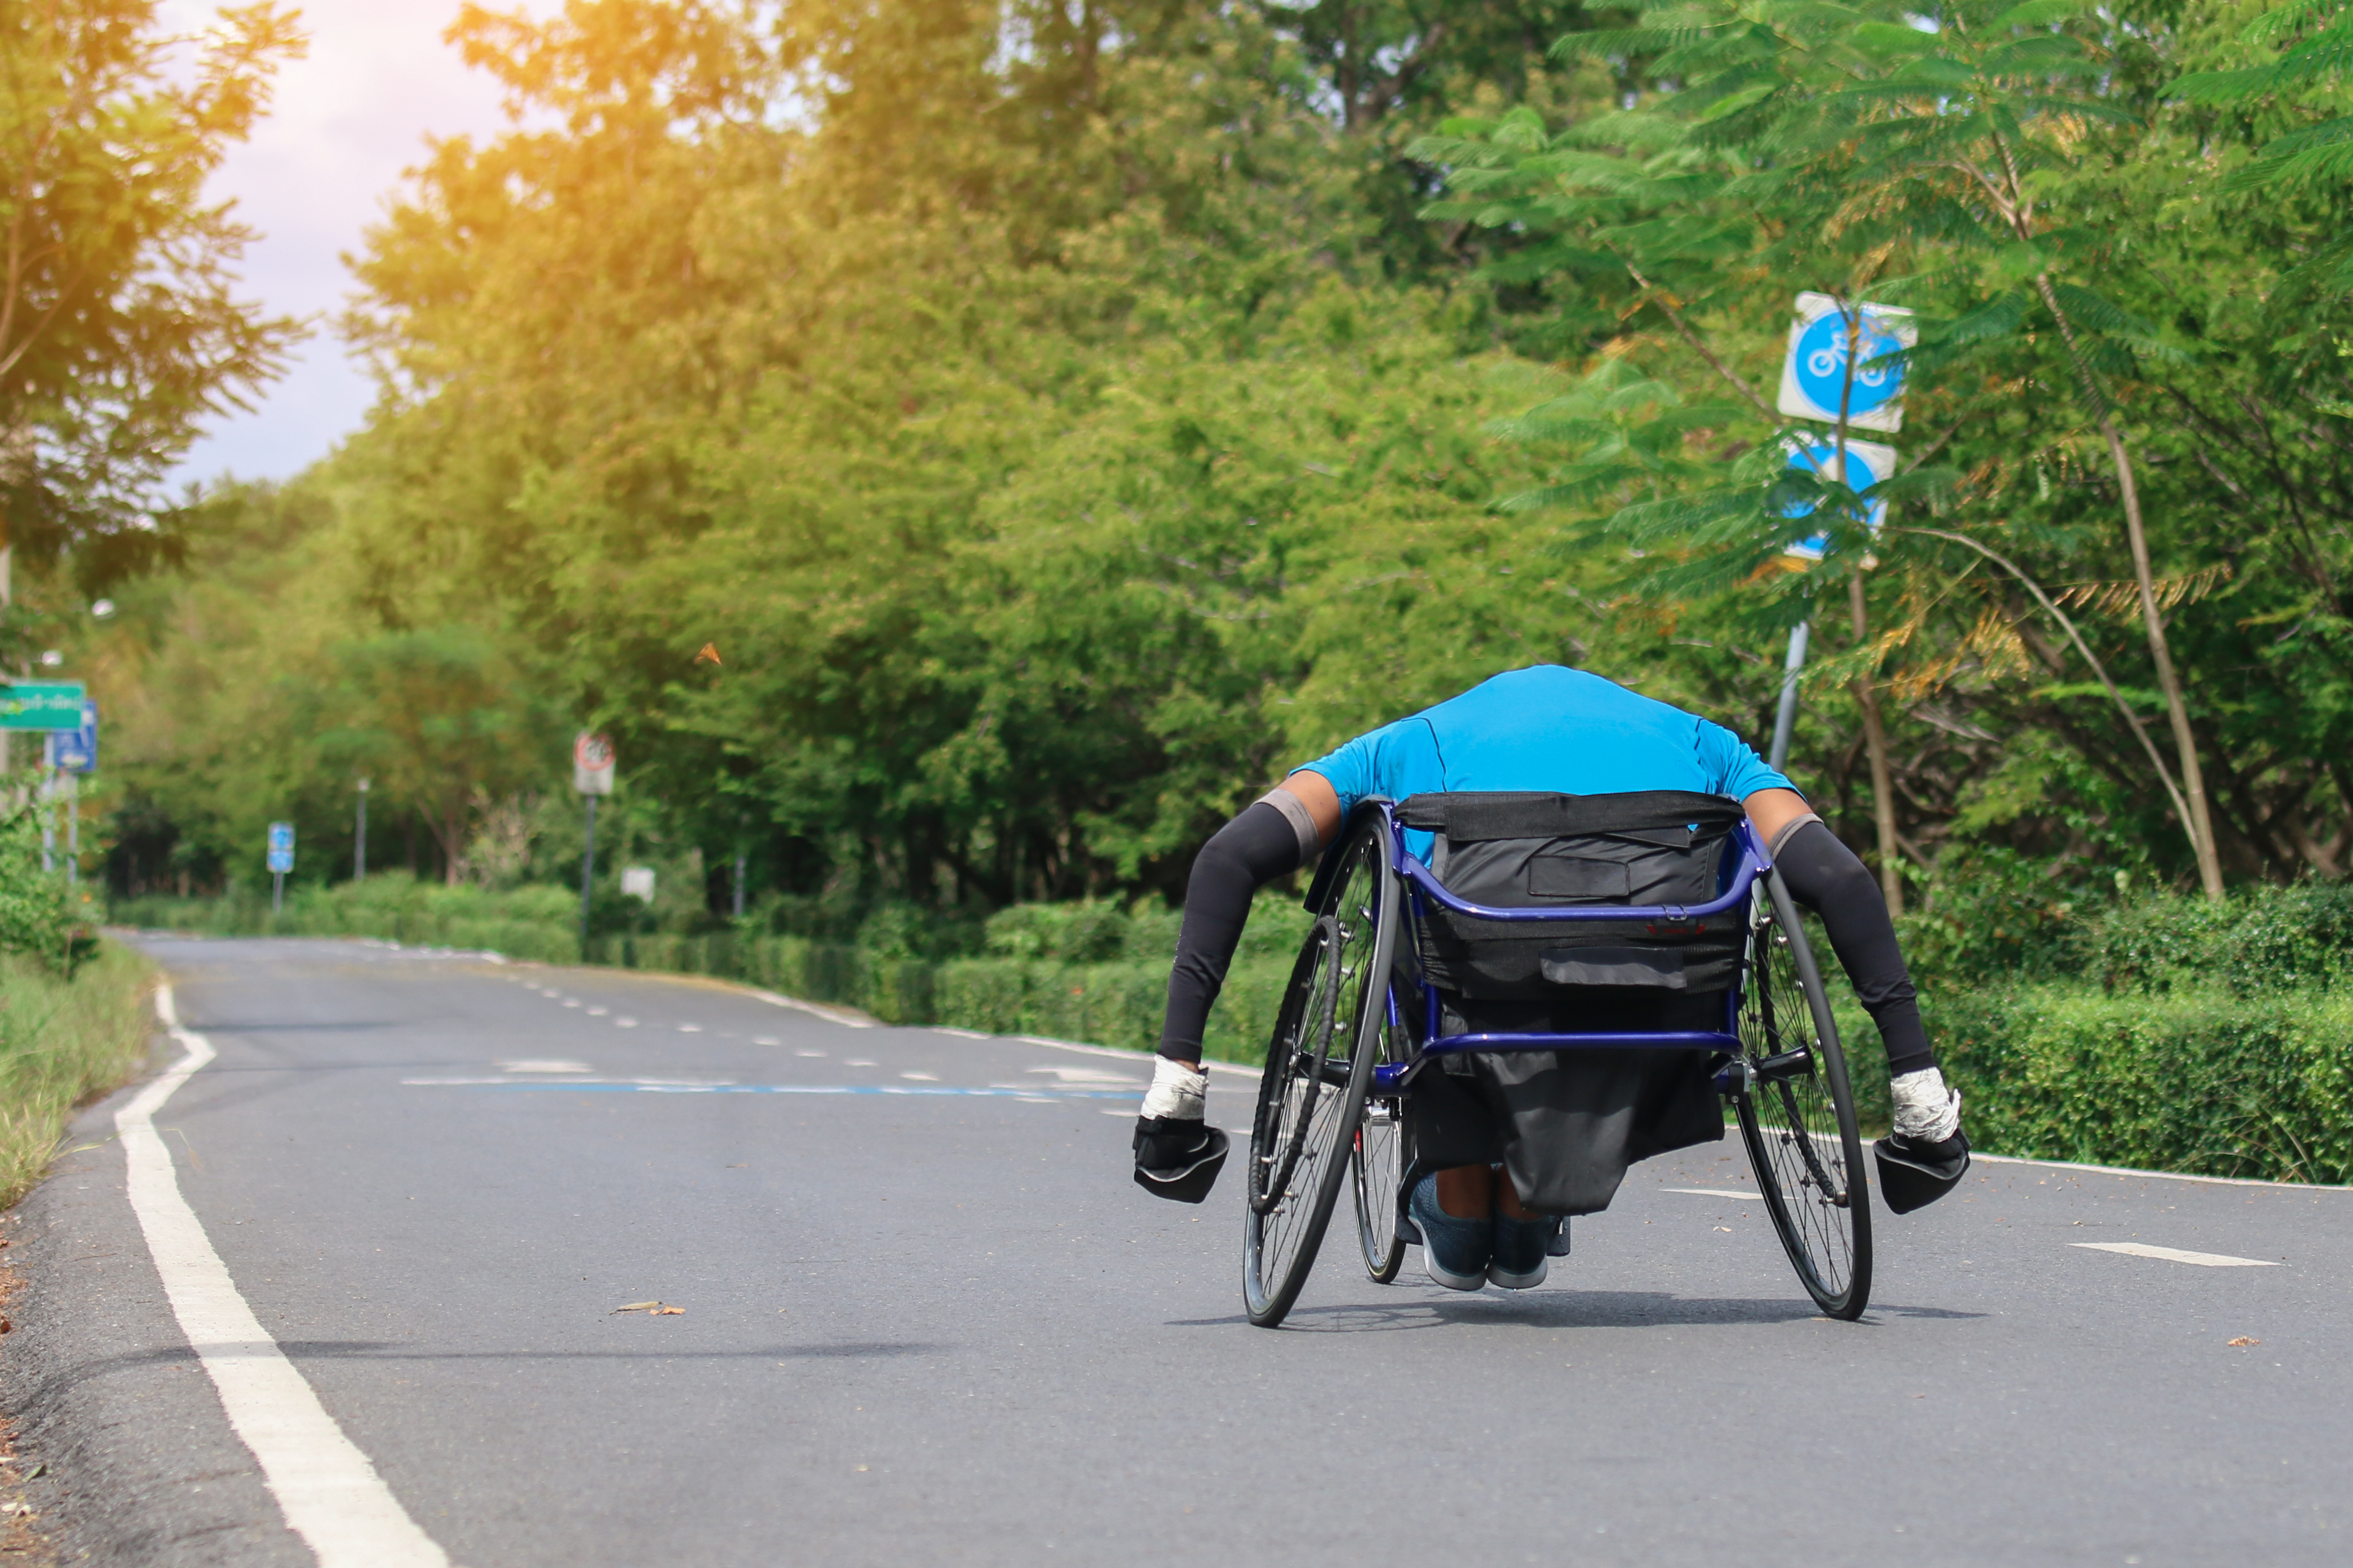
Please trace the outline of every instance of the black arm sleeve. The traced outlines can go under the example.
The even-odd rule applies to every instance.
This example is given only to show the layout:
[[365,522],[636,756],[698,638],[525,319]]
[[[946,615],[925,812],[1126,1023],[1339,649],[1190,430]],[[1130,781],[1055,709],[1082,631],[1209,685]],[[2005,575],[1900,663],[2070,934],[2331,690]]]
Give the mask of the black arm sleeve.
[[1207,1015],[1220,990],[1258,888],[1298,868],[1302,858],[1299,834],[1289,818],[1276,807],[1260,801],[1232,820],[1204,846],[1191,868],[1159,1049],[1161,1056],[1189,1061],[1199,1059]]
[[1916,998],[1879,885],[1862,861],[1817,819],[1788,832],[1772,858],[1793,896],[1820,915],[1837,957],[1883,1037],[1892,1074],[1902,1074],[1936,1065]]

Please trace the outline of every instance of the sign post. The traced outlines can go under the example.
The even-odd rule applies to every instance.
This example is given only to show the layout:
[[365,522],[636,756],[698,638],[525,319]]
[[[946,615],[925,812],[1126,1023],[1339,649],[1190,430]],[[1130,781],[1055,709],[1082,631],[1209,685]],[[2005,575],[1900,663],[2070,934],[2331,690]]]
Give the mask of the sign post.
[[48,765],[63,784],[67,816],[67,872],[69,886],[78,885],[79,861],[79,778],[95,771],[98,762],[99,710],[95,701],[85,699],[81,705],[81,722],[79,730],[48,731],[46,742]]
[[356,813],[353,865],[353,881],[364,881],[366,872],[366,812],[370,781],[364,776],[356,780]]
[[600,733],[582,731],[575,739],[574,752],[575,790],[585,798],[586,819],[581,893],[580,939],[582,962],[587,961],[595,845],[596,809],[598,798],[611,794],[617,758],[610,738]]
[[[1911,310],[1860,301],[1851,313],[1836,297],[1807,290],[1796,298],[1777,404],[1779,414],[1834,426],[1832,441],[1793,447],[1788,468],[1807,468],[1859,491],[1893,475],[1896,455],[1891,448],[1846,440],[1849,427],[1892,433],[1901,431],[1905,367],[1901,363],[1873,363],[1917,345],[1917,329]],[[1810,645],[1810,622],[1800,621],[1790,632],[1768,763],[1778,773],[1784,768],[1797,715],[1799,680]],[[1817,535],[1787,547],[1785,555],[1810,562],[1822,559],[1828,536]],[[1884,518],[1884,502],[1873,505],[1866,521],[1874,533]]]
[[294,826],[289,822],[273,822],[268,828],[268,868],[273,877],[273,915],[281,912],[284,878],[294,868]]

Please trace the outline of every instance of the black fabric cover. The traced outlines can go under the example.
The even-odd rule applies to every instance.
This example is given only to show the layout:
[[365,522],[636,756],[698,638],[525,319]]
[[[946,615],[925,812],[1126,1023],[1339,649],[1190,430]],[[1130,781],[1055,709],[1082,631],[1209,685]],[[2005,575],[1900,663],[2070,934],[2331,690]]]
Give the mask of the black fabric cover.
[[[1472,1053],[1422,1073],[1406,1102],[1412,1158],[1429,1168],[1501,1163],[1527,1208],[1572,1216],[1606,1209],[1631,1163],[1725,1135],[1709,1051],[1580,1050]],[[1442,1034],[1719,1031],[1739,961],[1743,922],[1736,912],[1704,921],[1611,922],[1526,926],[1462,918],[1424,904],[1417,969],[1440,992]],[[1697,906],[1717,898],[1726,876],[1731,829],[1743,814],[1729,799],[1674,792],[1601,796],[1521,794],[1415,795],[1399,805],[1399,821],[1437,834],[1430,868],[1444,888],[1468,900],[1504,909],[1591,903]]]
[[[1722,887],[1731,833],[1743,813],[1725,797],[1670,791],[1591,796],[1500,792],[1415,795],[1397,808],[1400,822],[1435,834],[1430,869],[1458,898],[1494,909],[1599,904],[1693,907],[1713,901]],[[1473,1000],[1546,1000],[1565,985],[1630,985],[1694,992],[1727,990],[1736,972],[1743,931],[1736,914],[1702,921],[1610,921],[1525,925],[1465,917],[1428,903],[1419,922],[1422,970],[1438,988]]]
[[[1725,1136],[1722,1104],[1713,1086],[1713,1054],[1704,1050],[1577,1050],[1477,1053],[1444,1059],[1419,1077],[1405,1101],[1412,1156],[1437,1170],[1472,1163],[1502,1163],[1525,1205],[1537,1213],[1574,1215],[1606,1210],[1631,1163]],[[1476,1003],[1441,1008],[1444,1033],[1711,1030],[1723,1026],[1724,995],[1594,991],[1573,993],[1555,1004]]]

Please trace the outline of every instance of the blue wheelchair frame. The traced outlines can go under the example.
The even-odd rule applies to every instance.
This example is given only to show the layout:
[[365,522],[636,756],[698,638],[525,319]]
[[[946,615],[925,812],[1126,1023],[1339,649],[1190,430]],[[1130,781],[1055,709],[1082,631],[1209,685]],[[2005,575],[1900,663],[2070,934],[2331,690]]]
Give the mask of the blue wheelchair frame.
[[[1392,859],[1409,894],[1403,914],[1417,924],[1432,903],[1457,915],[1512,924],[1558,924],[1640,921],[1651,925],[1687,925],[1722,915],[1746,917],[1757,882],[1771,871],[1771,864],[1746,821],[1736,824],[1733,831],[1739,851],[1716,898],[1702,905],[1625,906],[1585,905],[1503,909],[1472,903],[1450,892],[1405,843],[1406,829],[1397,819],[1392,801],[1376,797],[1359,805],[1357,811],[1379,813]],[[1409,1092],[1411,1079],[1427,1062],[1440,1056],[1476,1051],[1585,1049],[1703,1049],[1737,1057],[1743,1051],[1736,1023],[1748,968],[1744,963],[1725,995],[1725,1027],[1720,1031],[1527,1033],[1480,1032],[1441,1036],[1439,991],[1422,984],[1425,1016],[1419,1046],[1408,1061],[1376,1065],[1370,1090],[1380,1095]],[[1388,978],[1386,1001],[1392,1029],[1402,1025],[1394,973]]]

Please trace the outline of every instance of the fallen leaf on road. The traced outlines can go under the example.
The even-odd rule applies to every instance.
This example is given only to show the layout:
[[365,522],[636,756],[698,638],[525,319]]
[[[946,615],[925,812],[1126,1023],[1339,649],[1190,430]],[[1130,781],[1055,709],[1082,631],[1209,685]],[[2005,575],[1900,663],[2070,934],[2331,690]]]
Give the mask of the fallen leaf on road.
[[2244,1348],[2257,1346],[2262,1342],[2260,1340],[2241,1336],[2227,1342],[2230,1347]]
[[652,1315],[682,1315],[684,1309],[677,1306],[658,1306]]
[[649,1300],[624,1305],[612,1310],[616,1313],[621,1312],[642,1311],[651,1312],[662,1307],[663,1303],[658,1300]]

